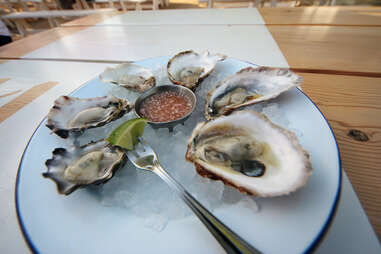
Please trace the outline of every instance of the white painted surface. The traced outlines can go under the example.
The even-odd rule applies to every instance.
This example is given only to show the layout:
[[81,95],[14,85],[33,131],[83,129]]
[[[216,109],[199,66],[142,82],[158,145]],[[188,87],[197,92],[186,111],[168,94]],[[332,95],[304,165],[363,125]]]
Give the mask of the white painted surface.
[[0,89],[0,107],[11,101],[22,93],[29,89],[38,84],[38,81],[28,78],[21,77],[17,77],[9,80],[1,84]]
[[173,24],[177,25],[190,24],[240,24],[244,25],[249,24],[255,25],[256,24],[264,24],[264,21],[256,8],[232,8],[228,9],[197,9],[175,10],[146,11],[140,12],[128,12],[108,19],[97,24],[97,26],[108,25],[164,25]]
[[45,18],[60,17],[64,16],[69,17],[78,17],[101,13],[112,12],[116,10],[112,9],[100,9],[98,10],[50,10],[48,11],[44,10],[40,11],[24,12],[16,12],[2,16],[2,18],[7,19],[11,19],[11,20],[15,19],[36,18]]
[[316,251],[315,254],[336,254],[340,253],[351,254],[357,254],[361,253],[374,254],[381,253],[381,247],[378,239],[360,203],[346,174],[343,174],[342,194],[336,216],[325,238]]
[[24,56],[24,58],[50,58],[73,59],[110,60],[133,61],[160,56],[173,55],[183,50],[192,49],[196,51],[208,50],[214,53],[223,53],[230,57],[244,60],[261,65],[283,67],[288,67],[287,63],[276,43],[265,26],[261,25],[230,26],[224,25],[161,25],[159,26],[107,26],[91,27],[69,36],[64,37],[61,39]]
[[[28,87],[50,81],[54,81],[59,82],[59,84],[10,117],[0,124],[0,156],[1,160],[0,181],[0,253],[14,254],[28,253],[27,247],[22,237],[21,232],[18,226],[15,211],[14,194],[17,169],[24,149],[28,141],[35,129],[51,107],[54,100],[61,95],[68,94],[89,79],[102,72],[105,67],[110,65],[104,64],[74,63],[66,62],[19,61],[9,61],[0,65],[0,78],[11,78],[15,80],[22,80],[25,87]],[[0,85],[5,86],[10,80]]]

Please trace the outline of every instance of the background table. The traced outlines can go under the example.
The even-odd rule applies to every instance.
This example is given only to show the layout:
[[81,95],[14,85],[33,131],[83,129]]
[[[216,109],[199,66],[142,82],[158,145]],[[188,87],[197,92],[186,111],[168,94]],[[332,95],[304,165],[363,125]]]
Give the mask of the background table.
[[[381,92],[379,88],[381,73],[381,52],[378,47],[381,43],[381,8],[309,7],[307,8],[268,8],[258,9],[264,20],[250,18],[257,9],[228,10],[226,19],[218,19],[217,10],[195,10],[196,14],[212,15],[214,19],[197,20],[187,19],[180,25],[173,25],[179,17],[184,16],[184,11],[144,12],[139,17],[135,12],[122,17],[112,14],[92,16],[68,23],[61,27],[35,35],[0,48],[0,57],[5,61],[12,59],[22,59],[13,62],[20,64],[42,66],[49,63],[73,63],[86,65],[93,64],[103,66],[107,63],[115,63],[137,60],[157,54],[165,55],[173,52],[157,49],[149,49],[144,53],[144,46],[159,43],[166,35],[153,33],[160,26],[160,31],[167,31],[174,45],[183,45],[181,40],[172,35],[186,31],[191,35],[200,31],[202,35],[212,31],[218,34],[226,33],[238,38],[245,38],[242,43],[237,42],[237,48],[231,47],[228,42],[216,40],[217,51],[227,48],[231,54],[257,63],[256,59],[250,59],[250,51],[242,52],[241,48],[250,49],[246,42],[252,40],[255,34],[249,31],[262,31],[258,38],[269,35],[274,38],[285,58],[276,60],[282,68],[287,64],[305,78],[303,89],[310,96],[323,112],[332,126],[340,147],[343,165],[376,232],[381,236],[381,211],[379,166],[381,161],[380,136],[380,117]],[[364,250],[365,243],[371,252],[380,245],[371,230],[349,183],[344,180],[342,203],[333,226],[319,250],[323,253],[332,252],[331,246],[340,246],[340,252],[357,253]],[[91,48],[102,48],[106,51],[91,56],[91,51],[80,50],[74,45],[83,44],[95,33],[103,34],[103,41],[88,40]],[[123,52],[107,51],[107,46],[118,43],[122,38],[127,38],[135,51]],[[358,129],[367,133],[370,139],[366,142],[355,141],[346,134],[352,129]],[[44,84],[42,91],[53,91],[54,83]],[[144,34],[152,34],[151,41],[142,41]],[[241,15],[239,21],[232,13],[240,11]],[[271,65],[271,61],[264,60],[258,64]],[[264,22],[270,34],[261,28]],[[200,41],[211,42],[201,36]],[[134,15],[142,20],[135,18],[130,18]],[[356,239],[356,244],[350,244]]]

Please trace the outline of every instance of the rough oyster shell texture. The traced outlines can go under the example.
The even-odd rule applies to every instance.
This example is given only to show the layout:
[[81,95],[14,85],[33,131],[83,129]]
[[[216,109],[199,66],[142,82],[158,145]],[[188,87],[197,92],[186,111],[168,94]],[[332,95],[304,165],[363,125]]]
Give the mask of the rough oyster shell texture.
[[172,83],[184,86],[190,89],[195,90],[198,84],[213,71],[217,63],[226,59],[227,56],[220,54],[211,54],[207,51],[200,54],[197,53],[192,50],[187,50],[177,54],[168,61],[167,67],[168,77]]
[[219,82],[213,89],[208,92],[206,99],[205,115],[207,119],[212,119],[221,115],[226,115],[238,108],[254,104],[274,98],[278,96],[282,93],[294,87],[301,85],[303,79],[288,69],[283,69],[267,67],[263,67],[255,68],[249,67],[243,69]]
[[298,189],[304,185],[312,173],[312,167],[308,153],[300,145],[294,133],[274,124],[265,116],[254,111],[246,110],[234,112],[228,116],[222,116],[210,121],[198,123],[188,141],[188,149],[186,155],[187,160],[194,163],[197,171],[201,175],[208,178],[221,180],[226,184],[233,186],[242,192],[262,197],[270,197],[288,194]]
[[104,183],[111,178],[116,170],[124,166],[127,159],[124,151],[117,147],[110,145],[105,139],[79,147],[74,146],[69,149],[61,148],[57,148],[52,152],[53,156],[52,158],[46,161],[47,171],[43,173],[43,177],[52,179],[56,184],[59,193],[67,195],[79,188],[92,184]]
[[63,96],[59,97],[54,103],[54,105],[48,113],[46,126],[59,136],[66,139],[70,133],[83,131],[90,128],[100,127],[123,116],[127,112],[131,110],[132,106],[128,104],[126,100],[120,99],[110,95],[106,96],[86,99],[74,98],[76,97]]
[[143,92],[155,86],[156,81],[153,73],[150,69],[134,64],[130,63],[126,63],[114,67],[110,67],[106,68],[104,72],[100,74],[99,78],[103,81],[113,83],[119,85],[128,89],[134,90],[139,92]]

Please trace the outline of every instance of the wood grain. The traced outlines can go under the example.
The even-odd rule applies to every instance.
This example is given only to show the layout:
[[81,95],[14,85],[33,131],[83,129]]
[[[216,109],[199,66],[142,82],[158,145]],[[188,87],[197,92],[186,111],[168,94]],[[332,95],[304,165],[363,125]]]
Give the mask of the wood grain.
[[[271,25],[328,25],[332,26],[337,25],[366,26],[381,26],[381,7],[366,7],[358,6],[354,7],[350,6],[346,7],[341,6],[339,7],[322,7],[317,7],[282,8],[258,8],[258,10],[264,19],[266,24]],[[121,11],[112,13],[96,14],[61,24],[61,26],[91,26],[122,13]]]
[[[376,78],[356,77],[350,76],[298,73],[306,79],[302,87],[306,93],[317,105],[328,120],[333,130],[339,145],[341,153],[343,167],[347,173],[354,188],[380,240],[381,237],[381,195],[381,117],[381,78]],[[357,141],[347,135],[349,129],[357,129],[366,133],[370,140],[366,142]]]
[[14,91],[4,94],[0,94],[0,99],[3,98],[16,94],[22,91],[23,90],[19,89],[15,91]]
[[[29,36],[28,37],[11,43],[4,46],[0,47],[0,58],[15,58],[20,57],[24,55],[40,48],[49,44],[66,36],[71,35],[84,29],[87,27],[69,27],[64,29],[60,28],[55,28]],[[3,59],[0,63],[6,62]]]
[[0,107],[0,123],[2,122],[11,116],[19,110],[25,106],[30,103],[44,93],[55,86],[58,85],[58,82],[48,82],[40,84],[39,84],[26,91],[12,100],[6,104]]
[[258,10],[264,19],[266,24],[271,25],[321,25],[338,26],[336,25],[345,26],[381,26],[381,7],[362,7],[358,6],[344,7],[343,6],[337,7],[324,7],[320,6],[318,7],[309,7],[287,8],[259,8]]
[[10,80],[10,78],[0,78],[0,84],[7,82],[6,81]]
[[381,27],[357,27],[335,26],[267,26],[287,60],[290,66],[294,68],[334,71],[339,71],[379,75],[381,72],[381,52],[380,48],[381,42]]
[[114,11],[116,12],[95,14],[84,17],[71,21],[61,24],[62,27],[81,26],[91,26],[103,21],[107,19],[123,13],[124,12],[120,12]]

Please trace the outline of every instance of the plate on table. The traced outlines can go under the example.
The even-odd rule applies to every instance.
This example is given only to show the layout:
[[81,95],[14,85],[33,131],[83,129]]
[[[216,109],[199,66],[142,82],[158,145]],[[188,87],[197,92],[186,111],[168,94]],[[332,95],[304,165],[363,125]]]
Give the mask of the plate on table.
[[[32,136],[25,150],[19,168],[16,186],[16,202],[18,218],[25,238],[29,246],[34,252],[49,253],[224,253],[223,249],[197,218],[177,199],[159,178],[149,172],[136,171],[130,163],[117,172],[116,176],[104,185],[80,189],[68,196],[58,195],[54,182],[43,178],[41,174],[46,171],[44,164],[56,147],[70,147],[71,141],[62,139],[55,135],[45,126],[45,119]],[[217,191],[203,188],[219,184],[209,183],[194,173],[193,164],[185,161],[186,141],[196,123],[204,120],[201,111],[204,107],[205,92],[218,80],[252,64],[230,58],[219,63],[213,73],[204,81],[196,92],[199,109],[185,123],[185,127],[175,127],[174,133],[170,133],[165,129],[160,129],[157,133],[147,125],[144,136],[159,154],[159,158],[164,167],[199,199],[207,205],[220,220],[248,242],[264,253],[302,253],[310,251],[317,244],[328,227],[337,205],[341,187],[341,168],[339,151],[333,134],[325,118],[309,98],[298,89],[291,90],[263,106],[254,106],[258,110],[271,111],[269,118],[276,121],[295,132],[301,144],[310,154],[314,171],[306,186],[288,196],[272,198],[261,198],[251,199],[260,207],[259,211],[241,204],[246,196],[229,187],[222,188],[221,196],[215,199],[204,196]],[[133,100],[138,94],[121,90],[114,85],[106,84],[95,78],[73,92],[71,96],[86,98],[106,95],[110,93],[120,97],[125,96]],[[136,62],[140,65],[153,69],[159,85],[168,83],[165,68],[169,57],[159,57]],[[124,121],[134,117],[131,111],[121,119],[99,129],[88,130],[81,137],[81,142],[105,138],[111,129]],[[152,193],[140,191],[144,185],[153,187]],[[107,197],[124,193],[119,199]],[[172,145],[172,140],[183,140],[175,145]],[[242,199],[236,202],[232,198]],[[136,192],[129,192],[132,187]],[[155,199],[159,204],[153,205]],[[276,111],[268,109],[276,107]],[[120,187],[120,192],[114,192]]]

